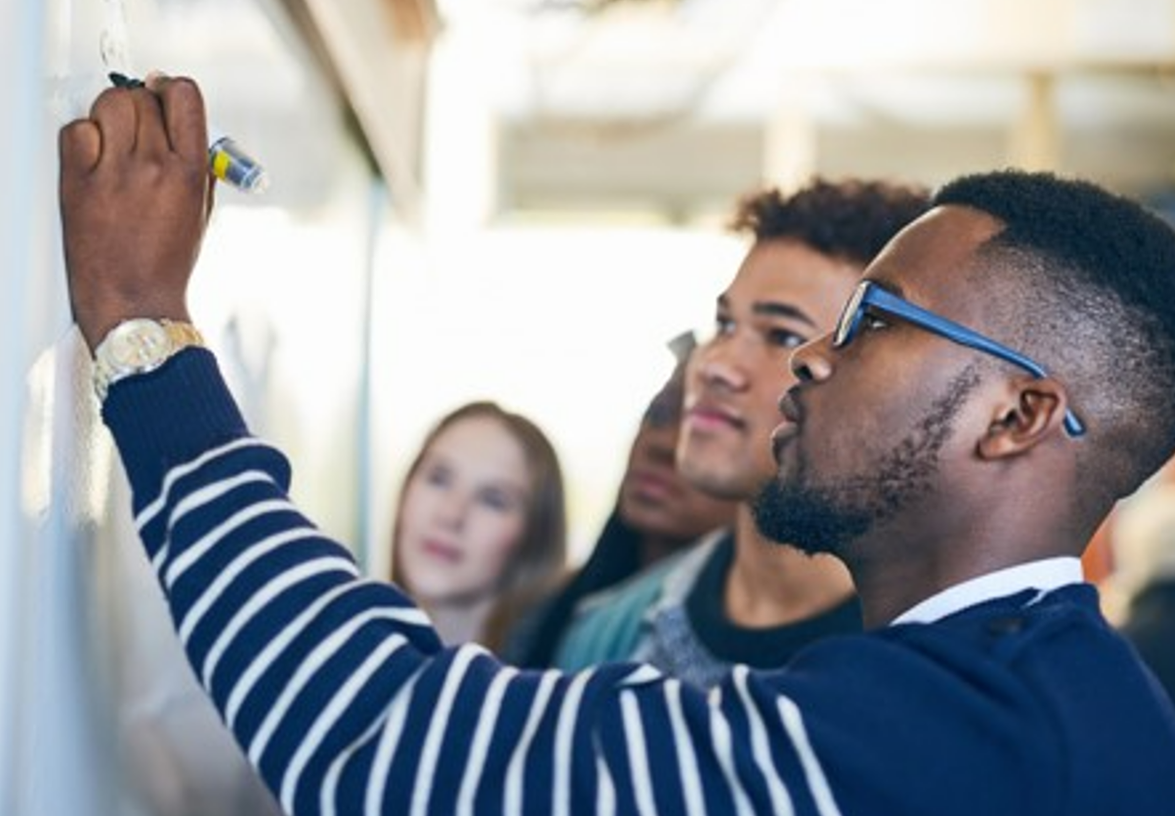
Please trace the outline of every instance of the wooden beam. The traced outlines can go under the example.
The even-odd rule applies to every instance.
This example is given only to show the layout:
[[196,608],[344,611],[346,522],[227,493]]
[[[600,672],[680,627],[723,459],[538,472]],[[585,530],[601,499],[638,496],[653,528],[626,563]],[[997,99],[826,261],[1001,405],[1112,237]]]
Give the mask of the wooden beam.
[[440,31],[440,20],[435,0],[383,0],[393,27],[393,35],[398,41],[428,46]]

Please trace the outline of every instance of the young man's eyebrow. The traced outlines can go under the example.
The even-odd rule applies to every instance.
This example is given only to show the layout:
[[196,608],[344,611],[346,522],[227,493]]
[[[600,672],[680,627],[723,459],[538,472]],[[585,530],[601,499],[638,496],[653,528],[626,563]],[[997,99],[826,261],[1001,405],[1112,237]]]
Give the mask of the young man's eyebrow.
[[755,303],[752,310],[755,314],[773,317],[782,317],[794,319],[804,323],[814,328],[818,328],[814,320],[803,311],[794,305],[776,301],[760,301]]
[[[811,317],[801,309],[791,304],[780,301],[756,301],[752,307],[752,313],[769,317],[780,317],[794,319],[804,323],[814,328],[819,328]],[[730,309],[729,300],[725,293],[716,297],[716,304],[719,309]]]

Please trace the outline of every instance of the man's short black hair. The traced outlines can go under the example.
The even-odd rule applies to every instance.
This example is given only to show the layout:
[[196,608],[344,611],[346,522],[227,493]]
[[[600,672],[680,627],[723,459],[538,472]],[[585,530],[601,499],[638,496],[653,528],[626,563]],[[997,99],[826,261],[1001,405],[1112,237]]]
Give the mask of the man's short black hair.
[[887,182],[850,179],[837,182],[816,176],[807,184],[793,193],[785,194],[777,188],[768,188],[745,197],[740,202],[730,226],[733,230],[751,233],[756,242],[777,239],[795,239],[828,256],[857,263],[864,267],[902,227],[927,211],[931,194],[924,187]]
[[980,251],[988,261],[984,273],[1000,272],[1011,284],[999,297],[1008,327],[1022,351],[1037,358],[1068,386],[1074,409],[1090,428],[1089,444],[1099,453],[1085,462],[1108,489],[1120,495],[1130,491],[1175,453],[1175,232],[1167,222],[1138,203],[1084,180],[1064,179],[1050,173],[1005,170],[959,177],[935,192],[933,205],[961,205],[988,213],[1004,226]]

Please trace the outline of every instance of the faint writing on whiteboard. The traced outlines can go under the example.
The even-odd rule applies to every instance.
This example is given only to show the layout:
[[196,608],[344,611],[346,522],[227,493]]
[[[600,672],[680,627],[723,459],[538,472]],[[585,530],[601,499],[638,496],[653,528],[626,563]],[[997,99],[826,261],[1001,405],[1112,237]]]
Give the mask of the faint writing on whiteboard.
[[133,75],[130,57],[126,12],[124,0],[104,0],[106,19],[99,41],[99,48],[102,61],[107,69]]

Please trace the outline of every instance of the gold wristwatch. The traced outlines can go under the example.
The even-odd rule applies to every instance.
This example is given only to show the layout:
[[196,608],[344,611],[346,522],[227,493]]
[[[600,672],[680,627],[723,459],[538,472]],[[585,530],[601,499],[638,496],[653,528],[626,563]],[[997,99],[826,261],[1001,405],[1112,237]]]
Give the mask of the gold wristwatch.
[[197,329],[189,323],[164,319],[135,318],[124,321],[113,328],[98,345],[94,353],[93,384],[100,403],[104,401],[110,386],[121,379],[155,370],[181,349],[191,346],[205,346],[203,338]]

